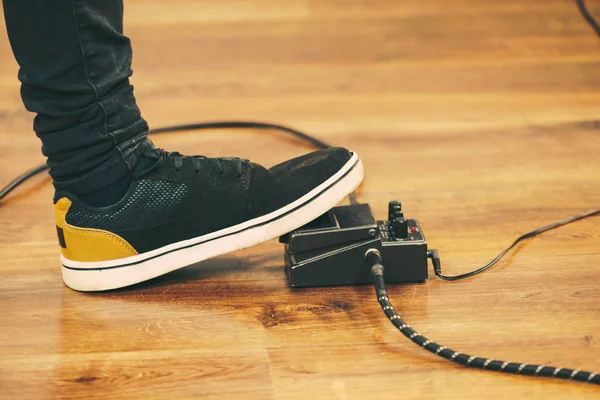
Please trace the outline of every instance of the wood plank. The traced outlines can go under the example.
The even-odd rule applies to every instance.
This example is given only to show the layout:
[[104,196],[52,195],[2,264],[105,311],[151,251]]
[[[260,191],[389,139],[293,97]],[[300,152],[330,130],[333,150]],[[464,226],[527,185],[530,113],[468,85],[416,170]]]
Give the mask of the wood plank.
[[91,398],[136,399],[185,397],[209,399],[240,398],[274,399],[270,380],[268,360],[264,351],[212,351],[208,350],[160,351],[149,351],[97,353],[83,356],[65,354],[31,358],[26,356],[18,360],[0,361],[0,371],[4,378],[2,385],[3,396],[11,398],[41,398],[86,399]]
[[[330,398],[343,399],[369,399],[373,398],[390,399],[404,398],[409,399],[462,399],[484,394],[486,399],[504,399],[512,397],[534,399],[593,399],[597,398],[597,388],[582,386],[575,388],[572,383],[549,381],[538,378],[526,378],[503,374],[499,376],[483,371],[474,371],[458,366],[449,366],[429,354],[424,354],[414,344],[403,341],[397,344],[377,343],[351,345],[272,348],[269,352],[276,392],[280,399]],[[528,342],[516,339],[512,344],[507,340],[504,344],[515,346],[503,352],[513,359],[518,359],[524,356],[523,348],[527,346],[545,347],[545,362],[560,360],[563,353],[562,349],[544,341]],[[581,362],[590,356],[584,347],[570,355]],[[488,353],[495,350],[483,344],[478,351]]]

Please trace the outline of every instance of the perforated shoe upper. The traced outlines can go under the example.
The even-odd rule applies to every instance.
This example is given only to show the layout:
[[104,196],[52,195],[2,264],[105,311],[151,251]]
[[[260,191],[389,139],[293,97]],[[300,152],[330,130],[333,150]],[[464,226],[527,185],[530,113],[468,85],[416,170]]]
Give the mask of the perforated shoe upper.
[[160,150],[140,163],[138,175],[123,198],[116,203],[107,207],[90,207],[68,193],[58,193],[57,197],[68,197],[72,203],[66,215],[66,223],[75,227],[96,229],[113,233],[124,239],[140,254],[177,242],[211,233],[269,213],[295,201],[323,183],[343,167],[353,154],[343,148],[333,148],[307,154],[267,169],[257,164],[235,158],[214,159],[202,157],[188,157]]

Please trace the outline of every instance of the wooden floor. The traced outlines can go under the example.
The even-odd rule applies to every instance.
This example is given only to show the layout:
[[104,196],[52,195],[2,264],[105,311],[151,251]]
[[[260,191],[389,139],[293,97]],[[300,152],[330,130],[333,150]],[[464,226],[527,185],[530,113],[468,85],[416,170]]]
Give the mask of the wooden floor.
[[[521,233],[600,206],[600,43],[578,13],[573,1],[413,0],[213,0],[191,1],[127,0],[126,29],[134,44],[134,85],[144,115],[153,127],[207,120],[246,119],[284,123],[360,153],[367,173],[359,198],[384,218],[388,200],[401,199],[408,216],[419,219],[432,248],[439,248],[446,274],[466,272],[487,262]],[[383,316],[370,286],[291,290],[284,280],[282,246],[275,241],[200,263],[131,289],[101,294],[82,294],[67,289],[61,280],[51,201],[52,189],[47,178],[37,180],[0,205],[0,397],[8,399],[81,398],[406,399],[518,398],[535,399],[598,399],[599,388],[583,384],[513,376],[467,369],[441,360],[410,343]],[[432,277],[427,283],[390,287],[390,294],[399,312],[420,332],[459,351],[503,359],[600,371],[600,218],[585,220],[526,242],[496,268],[476,278],[451,284]],[[8,41],[3,30],[0,39],[0,186],[43,159],[31,127],[32,116],[23,109]],[[307,146],[274,133],[249,131],[176,134],[155,138],[158,145],[191,153],[241,156],[269,165],[311,150]],[[593,12],[600,17],[600,1],[587,0]]]

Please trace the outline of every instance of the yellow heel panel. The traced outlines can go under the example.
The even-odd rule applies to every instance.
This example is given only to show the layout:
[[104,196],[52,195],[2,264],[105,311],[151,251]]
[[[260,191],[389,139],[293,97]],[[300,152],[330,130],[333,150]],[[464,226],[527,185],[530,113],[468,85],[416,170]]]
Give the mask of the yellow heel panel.
[[88,228],[80,228],[72,226],[66,223],[66,215],[73,202],[66,198],[61,198],[55,205],[56,225],[63,230],[64,240],[66,248],[60,248],[64,257],[70,260],[84,262],[105,261],[128,257],[138,254],[136,250],[125,240],[116,234],[103,230]]

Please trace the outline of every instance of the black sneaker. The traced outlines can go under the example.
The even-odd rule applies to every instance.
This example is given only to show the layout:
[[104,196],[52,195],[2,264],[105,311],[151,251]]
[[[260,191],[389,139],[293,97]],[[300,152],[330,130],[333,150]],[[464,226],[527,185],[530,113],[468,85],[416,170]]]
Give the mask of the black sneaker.
[[257,164],[236,158],[209,158],[198,156],[186,156],[154,149],[140,160],[133,181],[124,197],[115,204],[105,207],[91,207],[69,193],[60,192],[55,195],[55,209],[57,230],[62,253],[61,257],[63,278],[67,286],[79,291],[98,291],[118,288],[141,282],[212,257],[261,243],[289,232],[313,220],[334,206],[358,186],[363,179],[363,166],[357,155],[343,148],[331,148],[302,156],[275,166],[268,170]]

